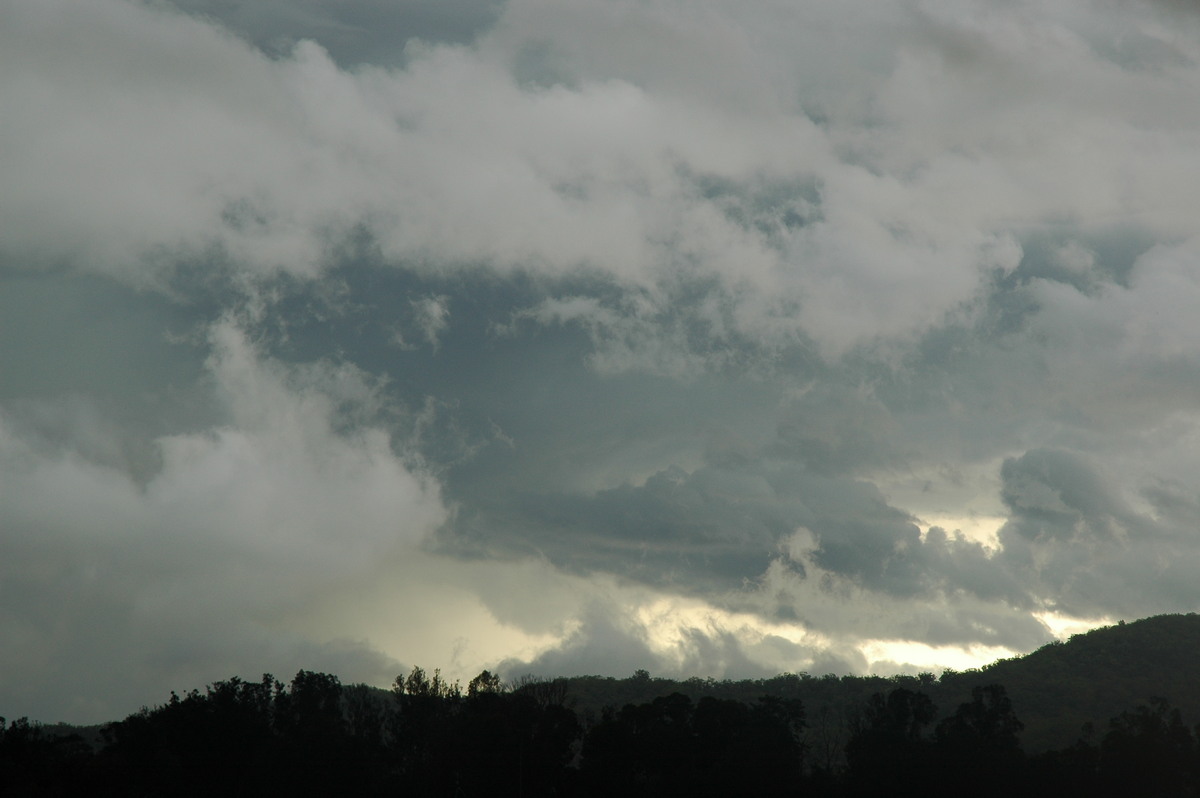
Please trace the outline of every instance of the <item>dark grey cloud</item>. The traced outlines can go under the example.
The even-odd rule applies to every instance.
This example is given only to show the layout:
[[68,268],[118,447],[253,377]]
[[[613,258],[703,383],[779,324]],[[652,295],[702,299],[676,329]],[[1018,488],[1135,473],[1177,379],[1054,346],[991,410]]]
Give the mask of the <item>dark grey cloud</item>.
[[244,36],[265,52],[274,55],[287,54],[297,41],[304,39],[316,41],[343,67],[352,67],[365,64],[395,67],[405,64],[405,46],[414,40],[431,44],[467,44],[493,25],[503,9],[503,0],[301,0],[168,0],[175,6],[191,14],[212,20]]
[[[1162,486],[1146,487],[1125,499],[1123,490],[1079,456],[1056,450],[1033,450],[1018,458],[1007,460],[1002,470],[1004,499],[1013,512],[1000,534],[1005,564],[1030,574],[1037,591],[1076,614],[1133,612],[1141,615],[1162,612],[1173,606],[1194,604],[1196,596],[1185,575],[1196,565],[1198,543],[1194,530],[1195,500],[1186,493]],[[1134,509],[1129,500],[1138,500],[1143,509]]]
[[206,318],[205,309],[134,291],[128,287],[96,277],[62,272],[36,273],[0,268],[0,339],[7,344],[0,348],[0,405],[7,411],[9,422],[26,428],[51,445],[74,450],[90,460],[113,466],[147,480],[161,464],[153,438],[180,429],[200,429],[217,419],[207,402],[208,387],[204,367],[207,352],[200,337]]
[[1110,523],[1123,514],[1111,495],[1112,488],[1102,483],[1098,476],[1077,457],[1065,452],[1050,450],[1032,450],[1018,459],[1006,460],[1001,470],[1003,485],[1002,498],[1013,514],[1024,522],[1014,530],[1029,540],[1070,540],[1079,534],[1111,540],[1116,534]]

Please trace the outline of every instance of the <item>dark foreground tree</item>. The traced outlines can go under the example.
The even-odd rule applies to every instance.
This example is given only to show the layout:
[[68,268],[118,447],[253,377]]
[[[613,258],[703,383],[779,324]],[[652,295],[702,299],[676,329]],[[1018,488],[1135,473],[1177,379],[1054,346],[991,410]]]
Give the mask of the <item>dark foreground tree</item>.
[[1149,798],[1170,798],[1197,794],[1196,743],[1190,730],[1184,725],[1179,710],[1171,708],[1166,699],[1154,698],[1150,703],[1122,713],[1110,721],[1110,728],[1100,744],[1100,776],[1108,795],[1137,795]]
[[936,727],[934,754],[942,793],[948,795],[1005,796],[1012,795],[1023,777],[1024,759],[1018,738],[1023,725],[1016,715],[1004,688],[998,684],[973,687],[971,701],[961,704],[953,715],[942,720]]
[[0,716],[0,795],[16,798],[23,796],[69,796],[85,794],[91,786],[91,750],[78,735],[56,736],[46,734],[41,726],[23,717],[10,723]]
[[607,710],[584,738],[581,779],[586,795],[677,796],[765,796],[797,794],[803,775],[803,747],[799,738],[804,725],[804,710],[798,701],[764,698],[752,706],[733,700],[705,697],[695,706],[688,696],[677,693],[639,705],[628,704],[619,711]]
[[132,794],[193,795],[215,794],[246,795],[272,787],[279,749],[274,730],[274,704],[284,687],[268,674],[259,682],[246,682],[236,677],[209,686],[204,694],[194,689],[181,698],[173,692],[168,703],[152,710],[145,708],[121,721],[105,727],[107,745],[102,753],[103,781],[124,787]]
[[936,708],[925,694],[898,687],[887,694],[877,693],[872,695],[857,722],[846,748],[848,779],[852,793],[867,796],[887,796],[913,794],[916,786],[934,783],[930,742],[924,737],[924,730],[936,717]]

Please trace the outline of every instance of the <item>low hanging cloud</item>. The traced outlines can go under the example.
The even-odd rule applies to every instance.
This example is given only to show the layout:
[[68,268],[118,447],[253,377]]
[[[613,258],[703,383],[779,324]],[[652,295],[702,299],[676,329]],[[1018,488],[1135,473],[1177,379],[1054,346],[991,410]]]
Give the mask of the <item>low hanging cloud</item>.
[[1147,509],[1139,512],[1122,500],[1119,490],[1082,459],[1060,450],[1035,450],[1005,462],[1002,474],[1005,486],[1004,497],[1013,514],[1000,532],[1004,561],[1010,568],[1028,571],[1038,593],[1052,597],[1053,608],[1076,616],[1094,616],[1133,611],[1141,616],[1169,611],[1174,607],[1194,601],[1194,590],[1187,577],[1195,568],[1198,554],[1194,523],[1197,506],[1194,492],[1181,493],[1166,487],[1147,490],[1141,498]]

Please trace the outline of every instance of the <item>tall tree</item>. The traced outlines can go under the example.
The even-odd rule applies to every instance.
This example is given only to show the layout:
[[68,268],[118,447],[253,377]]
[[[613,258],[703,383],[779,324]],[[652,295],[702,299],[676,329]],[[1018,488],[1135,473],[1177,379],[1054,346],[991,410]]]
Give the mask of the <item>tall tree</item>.
[[929,783],[932,777],[931,770],[930,746],[923,733],[936,716],[936,708],[927,695],[904,688],[897,688],[886,694],[876,693],[871,696],[856,723],[852,736],[846,746],[848,774],[857,791],[869,795],[892,795],[913,793]]

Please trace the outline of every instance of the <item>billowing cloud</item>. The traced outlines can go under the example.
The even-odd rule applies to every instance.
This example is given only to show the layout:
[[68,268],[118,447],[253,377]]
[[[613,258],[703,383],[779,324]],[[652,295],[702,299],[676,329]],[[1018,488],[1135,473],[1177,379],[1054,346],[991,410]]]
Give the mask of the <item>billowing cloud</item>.
[[[225,320],[212,327],[208,371],[226,422],[205,430],[159,437],[160,469],[146,484],[138,484],[127,472],[81,447],[65,449],[6,417],[0,419],[0,491],[7,557],[3,569],[5,649],[5,701],[45,705],[66,716],[92,716],[156,698],[189,679],[210,678],[215,667],[238,670],[290,665],[298,655],[329,662],[364,678],[379,679],[394,661],[359,641],[315,640],[289,628],[313,597],[372,571],[377,561],[414,550],[446,516],[435,484],[405,460],[405,439],[370,421],[379,412],[377,387],[356,370],[319,363],[293,370],[262,356],[234,323]],[[61,692],[62,684],[77,684],[83,689]],[[69,429],[76,441],[91,438]]]
[[1200,17],[1181,3],[810,2],[519,0],[277,2],[0,0],[0,608],[3,713],[101,720],[204,680],[313,666],[380,683],[416,661],[466,679],[482,667],[738,676],[807,669],[931,668],[1031,649],[1064,624],[1194,608],[1200,379],[1195,179]]

